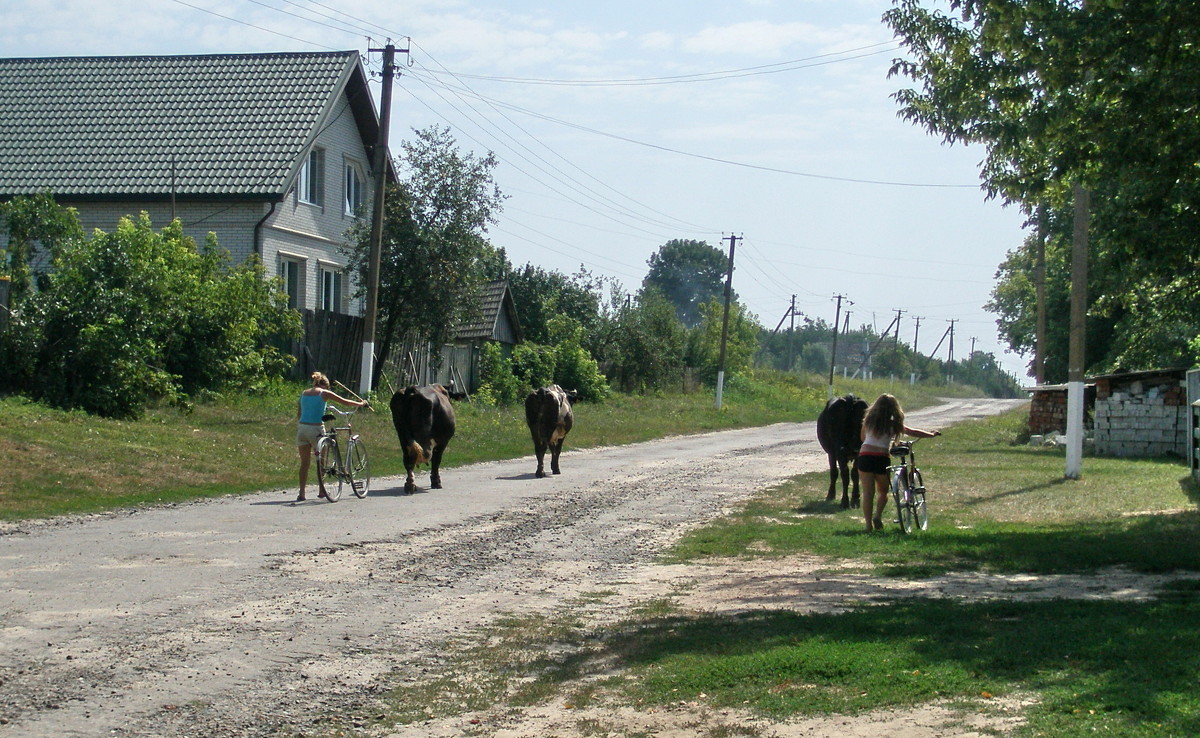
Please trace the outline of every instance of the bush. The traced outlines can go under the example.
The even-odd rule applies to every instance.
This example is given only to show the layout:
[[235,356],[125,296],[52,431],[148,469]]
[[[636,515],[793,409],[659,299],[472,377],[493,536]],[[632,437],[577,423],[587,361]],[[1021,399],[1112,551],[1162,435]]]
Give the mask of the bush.
[[12,346],[22,346],[34,357],[20,369],[26,373],[22,389],[55,406],[81,409],[107,417],[137,418],[150,402],[160,399],[176,401],[190,393],[241,384],[282,372],[291,358],[265,343],[269,337],[300,335],[299,315],[287,308],[284,296],[256,263],[231,268],[213,238],[202,251],[184,235],[179,220],[156,233],[144,213],[137,222],[122,218],[115,232],[75,241],[58,249],[45,289],[31,296],[14,312]]
[[552,338],[556,339],[555,358],[554,383],[568,390],[576,390],[582,399],[593,401],[602,401],[608,396],[610,388],[595,359],[582,346],[583,329],[576,321],[564,316],[558,316],[550,321]]
[[496,406],[511,405],[523,398],[525,388],[522,382],[514,375],[512,362],[504,355],[498,343],[486,342],[481,349],[480,364],[481,385],[475,392],[475,399],[483,404]]
[[525,343],[515,346],[512,357],[512,367],[513,373],[527,388],[536,388],[546,386],[554,382],[556,362],[556,352],[554,348],[548,346],[531,343]]

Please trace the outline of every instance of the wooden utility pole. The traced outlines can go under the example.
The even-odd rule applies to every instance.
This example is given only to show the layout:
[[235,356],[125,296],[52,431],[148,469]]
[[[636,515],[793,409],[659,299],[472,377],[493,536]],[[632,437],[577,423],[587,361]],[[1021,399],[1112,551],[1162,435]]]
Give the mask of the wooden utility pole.
[[719,354],[717,383],[715,404],[718,411],[722,406],[728,326],[732,289],[732,276],[734,268],[734,261],[736,242],[742,238],[731,234],[728,238],[730,243],[728,260],[727,277],[725,287],[722,329]]
[[794,344],[795,314],[796,316],[795,306],[796,294],[791,295],[791,303],[789,311],[790,315],[790,321],[788,343],[788,350],[787,371],[792,371],[794,364]]
[[893,348],[896,348],[898,346],[900,327],[900,323],[901,317],[904,311],[897,308],[896,312],[895,331],[893,344]]
[[373,153],[374,183],[374,199],[368,263],[362,351],[359,386],[359,393],[365,396],[371,391],[374,379],[374,355],[378,302],[379,278],[384,214],[390,114],[394,70],[395,46],[390,42],[382,49],[370,49],[371,52],[383,51],[382,93],[379,128]]
[[1049,225],[1046,205],[1040,204],[1037,210],[1037,246],[1035,273],[1036,287],[1036,323],[1034,368],[1035,384],[1041,386],[1045,381],[1045,357],[1047,322],[1046,299],[1046,244]]
[[1071,290],[1068,377],[1067,437],[1065,477],[1069,479],[1080,479],[1082,472],[1082,451],[1084,427],[1084,376],[1086,365],[1086,324],[1090,202],[1090,190],[1077,182],[1073,187],[1074,201],[1074,214],[1071,271]]
[[833,327],[833,333],[828,388],[827,399],[833,400],[833,380],[836,362],[836,356],[841,309],[842,301],[847,298],[839,293],[833,297],[836,299],[837,305]]

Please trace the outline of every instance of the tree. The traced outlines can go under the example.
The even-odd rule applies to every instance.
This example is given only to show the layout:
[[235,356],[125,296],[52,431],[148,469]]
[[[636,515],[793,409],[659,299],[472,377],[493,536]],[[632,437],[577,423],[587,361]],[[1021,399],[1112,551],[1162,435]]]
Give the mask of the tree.
[[669,241],[648,259],[649,270],[643,282],[643,288],[657,288],[675,307],[677,317],[689,329],[699,326],[703,318],[701,306],[714,298],[723,297],[725,280],[728,268],[728,259],[720,250],[703,241],[677,239]]
[[[437,346],[447,342],[456,326],[478,312],[478,291],[486,268],[495,269],[493,252],[484,239],[489,224],[495,223],[504,198],[492,176],[498,161],[491,152],[482,157],[460,151],[448,128],[434,126],[416,131],[414,140],[404,142],[396,167],[407,176],[400,184],[389,189],[385,211],[379,275],[378,328],[380,356],[388,356],[393,345],[407,338]],[[370,224],[360,221],[351,230],[350,262],[364,286],[370,243]],[[378,362],[374,382],[384,366]]]
[[202,390],[215,390],[281,374],[293,360],[270,345],[273,339],[299,337],[299,316],[289,308],[277,280],[268,281],[260,264],[253,262],[232,268],[212,236],[202,250],[184,235],[178,219],[157,233],[144,213],[137,221],[122,219],[114,233],[60,243],[46,285],[16,309],[7,340],[24,353],[22,386],[16,388],[56,406],[81,409],[108,417],[135,418],[155,399],[178,400]]
[[1093,190],[1091,263],[1108,280],[1089,280],[1090,317],[1102,317],[1121,327],[1116,335],[1137,337],[1136,343],[1113,343],[1105,353],[1088,348],[1092,368],[1156,361],[1189,361],[1188,337],[1200,335],[1194,310],[1200,282],[1200,174],[1194,155],[1200,135],[1200,89],[1193,77],[1200,59],[1200,6],[1171,0],[1066,2],[1055,0],[949,0],[952,16],[924,8],[918,0],[902,0],[884,16],[910,52],[911,60],[898,60],[891,71],[921,82],[921,88],[896,92],[902,115],[953,142],[980,143],[988,149],[981,174],[989,196],[1001,196],[1031,212],[1044,205],[1062,212],[1070,203],[1070,185],[1079,182]]
[[[689,335],[688,364],[699,369],[699,376],[706,383],[715,384],[718,372],[724,307],[722,301],[715,298],[700,306],[702,321]],[[760,327],[755,317],[746,311],[739,303],[731,302],[730,307],[726,348],[725,373],[731,376],[745,373],[750,367],[757,348],[757,336]]]
[[15,305],[20,302],[31,289],[36,276],[32,265],[39,247],[46,252],[45,262],[49,263],[64,245],[82,238],[83,233],[73,210],[60,207],[48,191],[30,196],[21,196],[0,204],[0,223],[8,235],[7,249],[0,249],[0,273],[10,276],[10,302]]
[[629,304],[620,308],[615,320],[615,350],[610,374],[624,391],[643,391],[653,389],[661,389],[678,380],[683,369],[688,333],[676,316],[674,306],[656,289],[648,288],[642,290]]

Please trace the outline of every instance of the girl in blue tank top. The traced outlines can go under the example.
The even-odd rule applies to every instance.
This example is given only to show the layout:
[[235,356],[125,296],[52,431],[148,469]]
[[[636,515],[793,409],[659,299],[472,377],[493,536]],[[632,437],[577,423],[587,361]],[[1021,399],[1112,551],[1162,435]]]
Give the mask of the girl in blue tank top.
[[[305,501],[307,478],[313,452],[323,429],[322,419],[326,412],[326,403],[333,401],[349,407],[363,407],[368,403],[342,397],[329,389],[330,384],[328,379],[322,372],[315,372],[311,375],[313,386],[303,391],[298,401],[296,413],[297,427],[297,445],[300,462],[299,475],[299,494],[295,501]],[[318,496],[325,497],[323,488]]]

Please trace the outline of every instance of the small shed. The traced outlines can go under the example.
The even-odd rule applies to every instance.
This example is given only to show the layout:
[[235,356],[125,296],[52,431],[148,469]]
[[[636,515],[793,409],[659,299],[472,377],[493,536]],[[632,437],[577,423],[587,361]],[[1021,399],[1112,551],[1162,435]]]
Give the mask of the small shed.
[[1189,454],[1189,410],[1185,369],[1165,369],[1095,376],[1096,391],[1095,410],[1095,450],[1098,455],[1125,457],[1175,456],[1186,459]]
[[[1047,436],[1066,433],[1067,419],[1068,385],[1064,384],[1042,385],[1024,388],[1031,396],[1030,412],[1028,424],[1031,435]],[[1093,418],[1096,395],[1096,388],[1094,384],[1085,384],[1084,403],[1084,423],[1085,431],[1093,429]]]
[[442,347],[442,367],[439,371],[437,380],[445,384],[452,379],[457,387],[466,384],[465,391],[474,392],[481,384],[479,368],[480,350],[484,343],[491,341],[498,343],[505,356],[511,356],[513,348],[523,340],[523,334],[513,298],[505,280],[494,280],[483,285],[480,297],[480,311],[477,319],[459,326],[454,333],[451,343]]

